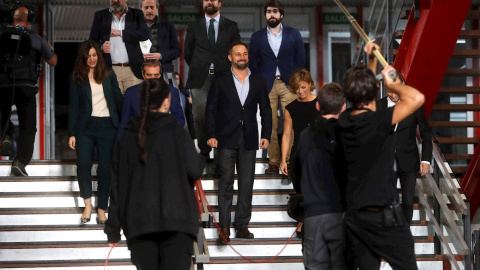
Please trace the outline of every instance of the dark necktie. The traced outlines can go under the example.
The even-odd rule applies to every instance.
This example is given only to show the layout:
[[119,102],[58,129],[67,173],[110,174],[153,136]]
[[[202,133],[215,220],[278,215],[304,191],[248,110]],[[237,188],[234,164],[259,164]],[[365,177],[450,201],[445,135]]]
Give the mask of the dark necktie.
[[212,47],[215,45],[215,32],[214,25],[215,19],[211,18],[213,19],[210,19],[210,22],[208,30],[208,35],[209,41]]

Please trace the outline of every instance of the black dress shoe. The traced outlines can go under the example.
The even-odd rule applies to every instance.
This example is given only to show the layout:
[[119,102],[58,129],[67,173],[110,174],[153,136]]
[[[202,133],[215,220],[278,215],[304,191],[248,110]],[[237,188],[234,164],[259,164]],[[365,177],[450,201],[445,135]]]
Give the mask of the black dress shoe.
[[236,234],[236,238],[252,239],[254,238],[254,234],[249,231],[248,228],[240,228],[242,229],[237,229]]
[[230,243],[230,227],[228,226],[222,226],[221,229],[221,233],[223,234],[224,238],[219,234],[219,238],[217,240],[217,244],[220,245],[226,245],[229,241]]

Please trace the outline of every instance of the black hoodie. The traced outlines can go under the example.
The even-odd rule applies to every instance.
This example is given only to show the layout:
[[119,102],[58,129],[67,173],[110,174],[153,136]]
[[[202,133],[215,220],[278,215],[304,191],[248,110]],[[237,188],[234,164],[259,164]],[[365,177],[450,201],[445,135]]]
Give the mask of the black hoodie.
[[127,125],[124,132],[115,145],[112,160],[112,180],[109,212],[109,218],[105,227],[105,232],[110,243],[118,242],[120,238],[120,228],[122,228],[128,241],[135,237],[150,233],[169,231],[188,233],[194,238],[198,231],[199,221],[198,209],[192,183],[202,175],[205,162],[203,158],[197,154],[194,144],[184,129],[180,126],[172,115],[161,113],[152,113],[147,117],[146,124],[145,149],[148,161],[144,165],[139,158],[139,149],[136,138],[138,127],[138,118],[131,120]]

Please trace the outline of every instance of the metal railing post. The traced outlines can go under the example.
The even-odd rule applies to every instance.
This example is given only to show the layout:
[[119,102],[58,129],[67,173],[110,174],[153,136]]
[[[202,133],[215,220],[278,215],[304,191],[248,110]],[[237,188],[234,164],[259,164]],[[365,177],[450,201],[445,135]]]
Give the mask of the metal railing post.
[[[435,219],[440,223],[441,219],[441,211],[440,206],[435,196],[433,196],[433,207]],[[440,177],[441,173],[438,165],[435,161],[434,164],[434,170],[433,175],[435,182],[438,187],[440,187]],[[436,255],[442,254],[441,247],[441,245],[439,237],[435,234],[434,239],[434,250]]]
[[468,247],[469,253],[464,257],[465,263],[465,269],[471,269],[472,263],[472,237],[471,233],[470,212],[470,201],[469,203],[468,201],[464,203],[467,205],[468,210],[466,214],[461,216],[463,216],[464,228],[464,233],[465,241]]

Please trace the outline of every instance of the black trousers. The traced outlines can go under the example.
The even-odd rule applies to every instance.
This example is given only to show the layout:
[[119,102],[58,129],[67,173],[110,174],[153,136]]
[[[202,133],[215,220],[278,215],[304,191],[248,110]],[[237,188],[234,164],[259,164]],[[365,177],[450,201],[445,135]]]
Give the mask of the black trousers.
[[169,270],[173,269],[180,270],[186,270],[190,269],[193,250],[193,239],[191,236],[184,233],[176,232],[161,232],[148,234],[128,240],[128,247],[131,252],[131,262],[140,270]]
[[97,148],[98,162],[97,174],[98,178],[98,208],[106,210],[108,207],[108,201],[110,190],[111,177],[110,166],[113,147],[117,130],[113,125],[110,117],[91,117],[86,128],[75,136],[76,140],[77,166],[77,175],[80,191],[80,196],[85,199],[92,198],[92,178],[91,171],[93,163],[92,161],[95,147]]
[[1,135],[3,135],[4,129],[7,129],[7,133],[13,138],[13,125],[10,121],[9,117],[12,104],[12,94],[13,96],[13,104],[16,105],[19,123],[19,136],[17,139],[17,154],[15,159],[19,160],[22,164],[27,165],[31,160],[33,153],[36,130],[36,96],[35,98],[36,88],[31,86],[16,86],[14,94],[13,93],[13,87],[0,88],[0,93],[2,96],[0,99],[0,110],[1,118],[0,127]]
[[[415,191],[416,183],[416,178],[417,172],[396,172],[400,180],[402,195],[402,207],[407,223],[410,224],[412,220],[413,214],[413,208]],[[396,182],[395,185],[396,187]]]
[[235,229],[247,228],[251,218],[253,185],[254,181],[256,150],[246,150],[244,144],[243,131],[236,149],[218,149],[219,159],[220,180],[218,186],[218,198],[220,226],[230,226],[231,222],[231,212],[234,189],[234,173],[236,164],[238,177],[238,194],[235,215]]
[[347,210],[344,221],[345,220],[347,227],[347,232],[352,248],[356,263],[360,270],[374,270],[380,268],[381,258],[385,259],[394,270],[417,270],[417,265],[414,250],[414,242],[408,223],[400,227],[385,228],[383,225],[383,211],[373,212],[354,210]]

